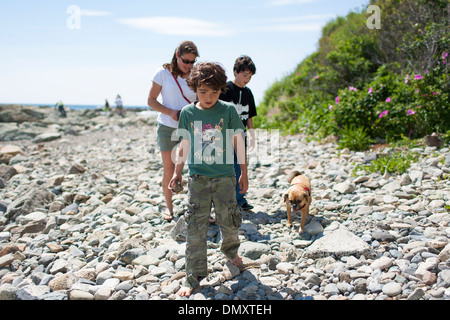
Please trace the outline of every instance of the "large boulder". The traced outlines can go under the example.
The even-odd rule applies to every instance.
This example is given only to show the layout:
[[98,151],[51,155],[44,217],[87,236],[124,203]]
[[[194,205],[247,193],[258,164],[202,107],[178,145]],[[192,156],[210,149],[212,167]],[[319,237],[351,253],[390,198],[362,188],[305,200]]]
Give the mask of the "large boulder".
[[34,122],[43,120],[46,116],[49,108],[38,108],[30,106],[14,105],[0,105],[0,122],[13,123]]
[[370,251],[370,247],[366,242],[345,228],[340,228],[318,239],[310,246],[306,249],[304,255],[309,258],[318,258],[330,256],[332,255],[338,258],[345,256],[357,256],[366,255],[370,256],[374,253]]
[[51,203],[54,199],[54,194],[42,187],[34,184],[22,195],[17,198],[9,205],[5,214],[7,221],[11,221],[15,220],[18,216],[25,215],[33,212],[40,208],[43,208]]

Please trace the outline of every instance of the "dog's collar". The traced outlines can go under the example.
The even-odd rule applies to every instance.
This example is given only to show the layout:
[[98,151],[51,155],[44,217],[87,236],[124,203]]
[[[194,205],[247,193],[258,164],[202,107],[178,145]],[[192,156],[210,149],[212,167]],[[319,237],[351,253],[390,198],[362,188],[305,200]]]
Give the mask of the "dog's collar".
[[307,204],[304,205],[301,207],[295,210],[295,211],[299,211],[303,209],[306,205]]
[[[308,187],[304,187],[304,190],[309,192],[310,194],[310,189]],[[299,185],[302,183],[295,183],[292,185]]]

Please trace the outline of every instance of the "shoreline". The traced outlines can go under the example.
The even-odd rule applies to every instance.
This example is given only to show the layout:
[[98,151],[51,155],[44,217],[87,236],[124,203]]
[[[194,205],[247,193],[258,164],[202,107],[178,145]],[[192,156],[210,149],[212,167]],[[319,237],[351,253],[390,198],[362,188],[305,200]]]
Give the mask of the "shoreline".
[[[88,110],[82,118],[75,114],[52,124],[36,123],[36,127],[53,128],[60,138],[38,142],[31,139],[0,142],[2,156],[0,198],[0,300],[233,300],[450,300],[450,219],[446,206],[450,206],[450,151],[448,146],[441,148],[423,146],[416,148],[417,161],[401,175],[359,172],[357,176],[351,175],[355,164],[364,163],[368,153],[339,150],[334,142],[309,141],[306,136],[279,136],[278,154],[249,153],[249,190],[246,198],[255,206],[252,212],[244,211],[240,234],[240,254],[249,265],[244,271],[232,267],[220,252],[221,232],[218,225],[210,225],[208,231],[208,277],[201,282],[202,288],[188,299],[179,297],[176,293],[184,280],[185,247],[182,218],[187,204],[186,191],[174,196],[175,219],[169,223],[163,219],[165,204],[161,186],[163,168],[156,140],[156,119],[134,116],[108,118]],[[283,196],[289,185],[286,178],[291,170],[299,170],[310,178],[313,198],[305,234],[298,234],[299,217],[294,216],[294,228],[288,228]],[[4,153],[6,145],[17,147]],[[186,168],[182,180],[188,180]]]

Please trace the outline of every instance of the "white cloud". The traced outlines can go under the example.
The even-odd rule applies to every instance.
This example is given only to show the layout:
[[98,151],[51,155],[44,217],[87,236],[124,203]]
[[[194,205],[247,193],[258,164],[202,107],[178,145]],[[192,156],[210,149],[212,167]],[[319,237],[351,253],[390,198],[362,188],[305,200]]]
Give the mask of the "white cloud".
[[224,26],[220,25],[220,24],[198,19],[193,19],[189,18],[160,16],[160,17],[127,18],[117,19],[121,23],[139,29],[147,29],[159,34],[167,35],[190,36],[204,36],[208,37],[210,36],[219,37],[228,36],[234,34],[235,32]]
[[81,10],[81,15],[84,16],[109,16],[113,14],[110,12],[103,11],[87,10],[83,10],[85,9]]
[[239,22],[233,23],[234,28],[230,28],[229,25],[225,27],[218,23],[197,19],[178,17],[170,17],[166,16],[133,18],[126,18],[118,19],[119,23],[130,26],[134,28],[148,30],[158,34],[180,36],[192,36],[221,37],[233,35],[239,33],[251,31],[260,31],[303,32],[320,31],[328,19],[333,18],[335,14],[322,14],[320,15],[311,15],[299,16],[261,20],[247,21],[245,25]]
[[255,28],[255,30],[260,31],[265,31],[286,32],[305,32],[312,31],[310,32],[319,31],[322,29],[323,25],[322,23],[294,23],[292,24],[287,24],[271,25],[260,27]]
[[269,6],[283,6],[297,4],[301,4],[310,3],[318,0],[269,0],[266,4]]
[[300,22],[313,20],[320,21],[326,21],[328,20],[336,17],[336,14],[313,14],[309,15],[297,16],[278,18],[273,18],[265,20],[266,24],[268,22],[285,22],[283,23],[290,22],[298,21]]
[[336,16],[335,14],[320,14],[316,15],[295,16],[279,18],[272,18],[264,20],[265,21],[257,20],[251,21],[247,23],[247,26],[253,26],[248,29],[255,31],[268,31],[291,32],[299,32],[320,31],[327,22],[328,21]]

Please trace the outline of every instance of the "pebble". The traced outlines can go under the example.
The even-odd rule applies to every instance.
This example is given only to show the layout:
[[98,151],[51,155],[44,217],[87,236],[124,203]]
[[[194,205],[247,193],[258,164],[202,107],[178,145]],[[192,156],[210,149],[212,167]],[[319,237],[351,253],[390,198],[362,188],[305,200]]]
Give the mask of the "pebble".
[[[161,218],[166,206],[161,192],[162,166],[155,137],[155,118],[129,112],[125,118],[109,117],[98,114],[89,119],[55,121],[51,134],[32,137],[28,140],[0,141],[0,151],[8,155],[0,166],[0,209],[3,214],[0,218],[0,300],[171,300],[178,299],[201,300],[264,300],[327,299],[370,300],[389,299],[422,300],[450,300],[450,230],[448,210],[450,203],[450,148],[423,147],[415,149],[417,161],[402,175],[360,172],[353,173],[354,166],[370,160],[369,153],[338,150],[335,143],[311,141],[300,135],[279,137],[279,151],[264,156],[261,152],[249,153],[249,172],[250,188],[246,197],[255,207],[252,212],[243,211],[243,222],[240,232],[241,245],[238,251],[244,259],[244,269],[233,266],[220,252],[220,228],[211,224],[208,231],[208,266],[211,274],[201,282],[203,287],[190,298],[181,298],[176,294],[185,279],[185,232],[183,215],[187,202],[186,190],[174,196],[176,218],[171,223]],[[293,215],[294,227],[288,229],[283,194],[288,187],[287,176],[295,168],[310,177],[313,199],[304,233],[299,234],[300,216]],[[65,125],[79,126],[83,121],[86,125],[74,135],[65,130]],[[303,150],[300,159],[296,150]]]
[[383,286],[382,292],[387,295],[387,296],[392,297],[399,295],[402,291],[402,287],[399,283],[393,282],[389,282]]

